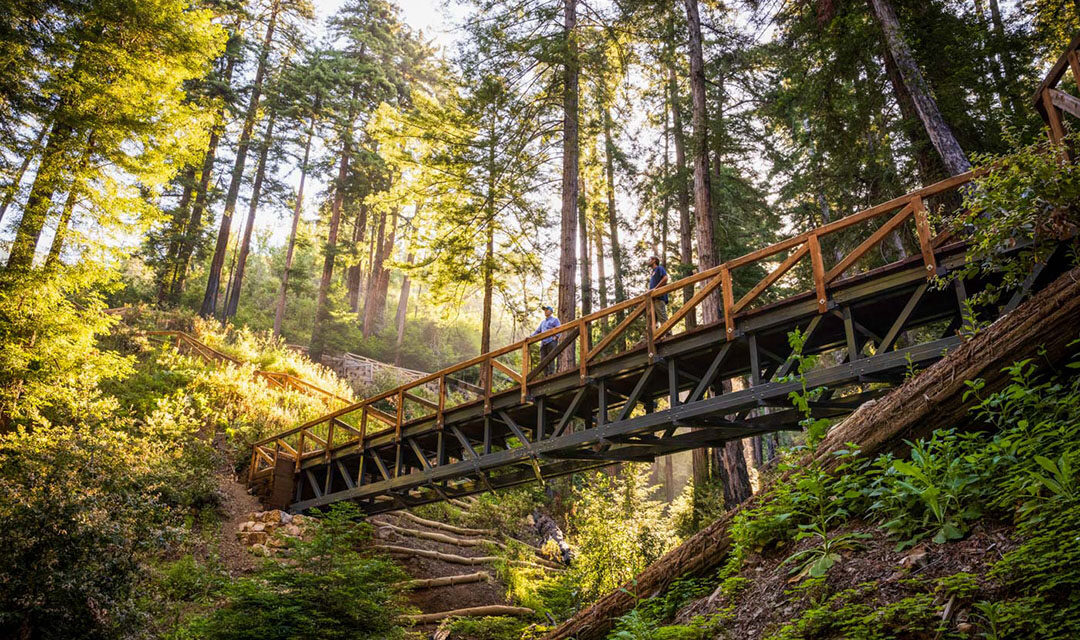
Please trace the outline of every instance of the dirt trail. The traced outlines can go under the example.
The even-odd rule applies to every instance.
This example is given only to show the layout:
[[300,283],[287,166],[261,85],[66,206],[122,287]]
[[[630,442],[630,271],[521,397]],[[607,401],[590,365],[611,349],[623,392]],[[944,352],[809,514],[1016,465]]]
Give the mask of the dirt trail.
[[253,571],[257,564],[257,558],[238,541],[236,534],[241,523],[249,519],[252,512],[257,512],[263,509],[257,498],[249,494],[244,484],[238,482],[230,467],[218,471],[219,491],[222,497],[221,510],[223,518],[220,524],[219,549],[221,560],[233,577]]

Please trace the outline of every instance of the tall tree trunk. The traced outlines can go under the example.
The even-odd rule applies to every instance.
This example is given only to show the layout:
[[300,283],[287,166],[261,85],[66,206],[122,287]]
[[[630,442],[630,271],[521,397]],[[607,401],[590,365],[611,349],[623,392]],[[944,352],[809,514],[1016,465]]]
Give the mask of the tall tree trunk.
[[[395,208],[389,215],[391,222],[390,228],[385,237],[380,239],[380,249],[376,252],[375,263],[370,276],[369,294],[365,303],[365,312],[364,333],[365,337],[377,333],[383,324],[386,306],[390,275],[390,269],[385,263],[392,258],[398,221],[398,212]],[[384,216],[382,224],[384,228],[386,216]]]
[[[669,122],[671,107],[670,87],[665,84],[664,91],[663,158],[663,179],[667,184],[671,184],[670,144],[671,129]],[[665,268],[669,268],[668,255],[668,246],[669,218],[671,198],[671,188],[664,188],[661,209],[660,234],[662,238],[660,242],[660,259]]]
[[[706,89],[700,20],[697,0],[685,0],[689,34],[690,80],[693,108],[692,112],[694,181],[694,201],[698,250],[698,269],[705,272],[718,264],[713,241],[713,220],[711,212],[711,190],[708,153],[708,121],[706,107]],[[703,320],[706,325],[718,321],[718,295],[712,294],[703,303]]]
[[891,53],[908,92],[911,96],[920,119],[945,166],[952,176],[971,170],[971,165],[941,113],[902,33],[901,27],[889,0],[868,0],[874,15],[883,32],[886,44]]
[[717,449],[718,464],[716,470],[722,474],[720,478],[722,484],[725,510],[730,510],[752,495],[752,488],[750,482],[743,442],[739,440],[728,441],[724,446]]
[[31,269],[41,232],[52,206],[52,199],[64,177],[67,161],[66,149],[74,133],[71,128],[56,119],[53,124],[33,181],[9,255],[7,265],[8,269]]
[[[495,265],[494,246],[495,216],[495,187],[498,168],[496,164],[496,154],[494,125],[492,125],[488,133],[486,172],[486,195],[484,205],[486,242],[482,268],[483,290],[482,320],[480,354],[491,352],[491,326],[493,311],[493,277]],[[488,374],[484,370],[483,375]]]
[[375,296],[375,290],[377,283],[377,276],[381,269],[381,257],[384,251],[386,214],[380,213],[374,234],[369,245],[369,270],[366,283],[362,316],[362,330],[364,337],[370,336],[373,328],[374,309],[371,303]]
[[491,327],[493,311],[493,287],[494,255],[494,227],[489,218],[485,233],[486,237],[485,251],[482,269],[483,277],[483,294],[480,354],[491,352]]
[[156,298],[159,305],[163,305],[169,301],[171,285],[176,279],[178,271],[178,259],[182,246],[187,223],[190,215],[190,208],[195,189],[196,166],[189,165],[182,173],[179,181],[183,188],[180,198],[172,214],[168,229],[169,235],[167,249],[160,272]]
[[[679,259],[686,269],[693,265],[692,240],[692,225],[690,213],[690,204],[689,183],[686,172],[685,134],[684,134],[678,83],[675,61],[676,54],[673,45],[670,51],[668,89],[671,99],[673,134],[675,153],[675,183],[680,229],[679,243],[680,248]],[[696,327],[697,310],[686,315],[686,325],[687,329]],[[683,288],[683,301],[691,299],[694,293],[692,285],[688,285]],[[674,28],[671,32],[672,43],[674,41]]]
[[612,137],[612,123],[609,109],[605,107],[603,111],[604,134],[607,211],[611,256],[613,265],[614,303],[620,302],[626,299],[626,294],[623,276],[623,256],[619,238],[619,226],[615,198],[614,159],[615,149]]
[[227,299],[224,314],[225,319],[236,315],[245,270],[250,248],[250,242],[261,195],[269,151],[273,138],[273,132],[276,116],[272,110],[268,118],[252,188],[247,220],[241,245],[231,291]]
[[199,314],[204,317],[212,317],[216,310],[222,270],[228,246],[232,220],[242,181],[250,140],[258,113],[263,81],[270,52],[272,46],[277,17],[280,7],[280,0],[274,0],[261,49],[251,94],[240,137],[218,235],[208,277],[207,285]]
[[602,225],[593,223],[593,233],[595,245],[595,259],[597,270],[598,291],[600,307],[602,309],[609,306],[608,292],[606,274],[603,230]]
[[[561,229],[558,296],[559,319],[565,324],[576,317],[576,276],[577,258],[576,254],[578,202],[579,154],[579,116],[578,112],[579,90],[579,75],[576,31],[577,25],[577,0],[564,0],[564,25],[563,42],[565,47],[563,69],[563,116]],[[570,348],[563,351],[560,357],[560,370],[572,368],[574,359],[574,349]]]
[[933,145],[921,123],[915,104],[904,83],[890,50],[886,46],[883,53],[886,73],[889,80],[903,119],[902,127],[910,142],[922,184],[929,184],[944,176],[946,169],[939,156],[933,153]]
[[[403,277],[395,319],[397,335],[395,347],[395,351],[394,366],[401,366],[401,351],[405,334],[405,328],[411,283],[411,280],[406,270]],[[411,251],[407,257],[407,263],[411,266],[414,262],[414,255]]]
[[274,337],[280,336],[285,312],[288,283],[293,261],[299,222],[301,217],[305,186],[311,147],[315,126],[315,117],[314,113],[318,111],[318,100],[316,100],[316,107],[310,121],[305,143],[304,157],[301,166],[301,173],[287,248],[285,264],[278,295],[273,330]]
[[[694,201],[698,250],[698,269],[705,272],[718,264],[713,241],[713,220],[711,212],[711,190],[708,153],[708,121],[706,107],[706,91],[700,19],[697,0],[685,0],[689,37],[690,83],[692,98],[692,138]],[[698,491],[709,478],[707,449],[693,450],[692,458],[695,487],[695,504],[700,505],[703,495]],[[704,299],[702,316],[704,324],[709,325],[719,320],[718,296],[714,294]],[[727,469],[717,469],[717,475],[725,479],[736,475]],[[731,458],[723,458],[722,463],[732,462]]]
[[94,147],[94,134],[92,131],[87,139],[83,153],[73,174],[67,198],[56,228],[45,264],[47,268],[56,265],[59,261],[73,213],[74,207],[82,191],[82,175],[88,167]]
[[[202,234],[202,219],[209,197],[210,184],[216,159],[216,151],[221,138],[224,134],[227,106],[223,104],[212,129],[204,157],[194,201],[181,241],[176,262],[176,271],[170,287],[170,297],[174,300],[178,300],[185,287],[187,275],[192,256]],[[223,85],[229,88],[238,56],[227,55],[226,67],[221,78]]]
[[[334,198],[331,205],[331,215],[324,255],[324,261],[318,294],[313,330],[309,350],[310,357],[316,362],[320,362],[325,348],[325,338],[323,334],[323,326],[329,318],[328,297],[337,249],[337,240],[352,149],[351,126],[355,115],[350,107],[346,127],[344,131]],[[354,104],[359,90],[355,87],[352,92]]]
[[38,152],[50,128],[46,122],[41,128],[33,145],[27,149],[19,168],[13,177],[11,183],[5,188],[2,203],[0,203],[0,221],[2,221],[8,209],[15,199],[19,191],[19,187],[28,168],[34,158],[38,157]]
[[[349,308],[352,313],[357,313],[359,309],[359,296],[362,279],[362,264],[359,260],[354,264],[350,265],[347,272],[347,285]],[[362,244],[365,238],[367,222],[367,207],[364,203],[360,203],[352,235],[352,245],[354,249]]]
[[579,244],[578,251],[580,256],[579,265],[579,277],[581,285],[581,311],[583,317],[592,313],[592,291],[589,236],[588,231],[587,208],[587,182],[583,179],[579,179],[580,194],[578,210],[578,234]]

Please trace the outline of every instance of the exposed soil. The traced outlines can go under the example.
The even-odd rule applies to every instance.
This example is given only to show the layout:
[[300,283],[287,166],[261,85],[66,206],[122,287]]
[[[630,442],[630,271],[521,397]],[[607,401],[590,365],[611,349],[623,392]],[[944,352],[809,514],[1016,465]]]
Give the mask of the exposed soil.
[[230,468],[227,467],[218,471],[219,489],[222,499],[220,509],[223,517],[220,524],[219,551],[221,561],[233,577],[252,571],[257,566],[257,560],[253,554],[237,540],[236,533],[241,523],[249,519],[251,513],[261,511],[262,507],[257,498],[249,494],[244,484],[238,481]]
[[[924,584],[938,578],[964,572],[981,575],[1007,552],[1018,545],[1010,536],[1012,528],[1002,523],[983,521],[963,540],[941,545],[928,541],[901,552],[895,551],[896,541],[886,539],[875,526],[860,523],[843,531],[863,531],[874,535],[863,548],[846,553],[843,558],[828,574],[825,585],[830,594],[871,582],[877,586],[865,603],[879,605],[896,602],[914,593],[910,580],[917,579]],[[730,637],[744,639],[760,638],[776,632],[785,624],[799,617],[814,599],[793,589],[796,585],[791,573],[792,565],[783,563],[791,554],[814,545],[810,539],[795,545],[790,544],[749,555],[739,576],[750,580],[749,586],[730,601],[719,590],[684,607],[675,617],[675,623],[685,624],[695,616],[711,614],[734,604],[732,621],[724,626]],[[942,603],[954,625],[966,619],[965,604],[947,607]]]
[[[409,601],[423,613],[430,613],[463,608],[495,604],[508,604],[505,598],[505,585],[497,580],[495,568],[487,565],[468,565],[445,562],[440,560],[410,556],[394,556],[397,563],[413,578],[434,578],[486,571],[492,575],[491,581],[416,590],[410,594]],[[491,556],[492,551],[482,546],[461,546],[404,535],[387,527],[379,527],[377,522],[385,522],[406,528],[437,533],[447,533],[437,529],[429,528],[407,519],[396,517],[392,513],[379,516],[371,521],[375,528],[376,539],[379,543],[433,551],[467,557]]]

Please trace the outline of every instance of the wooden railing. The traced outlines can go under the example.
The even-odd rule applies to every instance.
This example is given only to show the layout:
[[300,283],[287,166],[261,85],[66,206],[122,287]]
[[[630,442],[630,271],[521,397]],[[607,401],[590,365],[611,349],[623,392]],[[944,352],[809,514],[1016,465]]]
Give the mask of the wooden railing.
[[[291,462],[298,471],[303,460],[322,456],[328,461],[334,450],[392,431],[399,443],[403,426],[409,422],[432,421],[441,430],[447,411],[465,404],[482,402],[485,412],[490,412],[492,396],[516,389],[525,404],[537,381],[547,377],[546,367],[561,359],[560,376],[576,371],[583,385],[594,365],[627,350],[644,347],[651,358],[656,356],[658,344],[694,329],[687,320],[711,305],[723,327],[728,341],[739,337],[738,320],[766,302],[766,292],[785,281],[811,282],[819,314],[829,312],[829,288],[849,272],[874,266],[872,251],[891,235],[906,231],[913,247],[917,245],[928,279],[938,270],[934,251],[948,239],[948,232],[935,235],[928,220],[926,198],[941,199],[977,176],[973,171],[931,185],[703,271],[539,334],[412,381],[253,444],[249,480],[269,475],[281,459]],[[664,294],[675,295],[684,290],[690,291],[665,322],[656,323],[653,300]],[[854,250],[843,252],[835,235],[859,225],[878,224]],[[736,291],[732,272],[753,266],[767,274],[745,290]],[[559,342],[552,352],[533,361],[541,340],[555,336]],[[802,278],[789,277],[797,266],[805,270]],[[821,248],[825,242],[831,243],[829,253]],[[424,388],[430,385],[437,390],[433,395]]]
[[[235,366],[241,366],[243,362],[203,343],[187,332],[173,330],[145,331],[146,335],[172,342],[177,351],[193,354],[208,362],[219,364],[231,364]],[[352,400],[342,397],[288,373],[257,370],[253,374],[262,379],[271,387],[295,391],[323,399],[329,407],[348,405],[352,404]]]
[[[1080,99],[1057,88],[1066,73],[1070,68],[1075,82],[1080,86],[1080,33],[1076,33],[1072,39],[1067,49],[1059,58],[1039,87],[1032,98],[1035,107],[1048,126],[1050,140],[1055,144],[1061,143],[1066,134],[1063,119],[1064,112],[1080,119]],[[1069,149],[1062,149],[1063,161],[1069,161],[1072,154]]]

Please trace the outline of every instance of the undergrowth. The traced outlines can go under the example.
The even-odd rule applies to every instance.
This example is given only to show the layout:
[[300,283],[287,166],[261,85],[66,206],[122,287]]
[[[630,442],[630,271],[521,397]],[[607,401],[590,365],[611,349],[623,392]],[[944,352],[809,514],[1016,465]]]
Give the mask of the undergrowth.
[[[1004,369],[1010,381],[1001,390],[989,393],[983,380],[969,381],[966,399],[974,404],[964,429],[938,430],[925,439],[909,442],[910,456],[862,457],[854,447],[836,453],[839,463],[830,474],[817,465],[800,465],[802,450],[785,451],[780,464],[789,479],[776,485],[757,507],[738,513],[729,529],[733,542],[726,575],[714,576],[712,582],[678,581],[663,595],[644,600],[620,621],[611,636],[623,640],[643,640],[667,637],[660,631],[682,605],[709,594],[721,618],[741,604],[731,579],[744,579],[744,560],[752,554],[775,549],[786,555],[795,586],[785,597],[799,612],[765,635],[774,640],[833,637],[876,639],[908,637],[968,637],[957,630],[987,638],[1080,638],[1080,603],[1072,596],[1080,590],[1080,478],[1080,358],[1075,357],[1059,371],[1036,359],[1021,360]],[[868,529],[891,540],[898,551],[921,545],[947,545],[963,539],[983,517],[1013,524],[1018,545],[991,564],[983,576],[961,573],[938,580],[913,578],[898,599],[877,599],[874,583],[833,592],[829,574],[859,550]],[[883,577],[900,568],[882,566]]]

